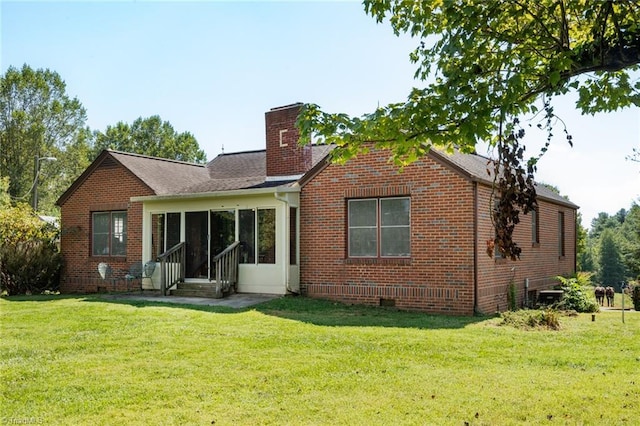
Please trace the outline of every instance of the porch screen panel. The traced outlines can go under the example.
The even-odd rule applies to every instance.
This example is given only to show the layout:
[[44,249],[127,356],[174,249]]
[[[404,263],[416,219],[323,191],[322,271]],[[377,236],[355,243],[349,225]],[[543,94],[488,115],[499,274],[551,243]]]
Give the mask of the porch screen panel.
[[197,212],[185,212],[185,228],[186,258],[185,273],[187,278],[208,278],[208,211],[201,211]]
[[255,264],[255,249],[256,245],[255,230],[256,225],[255,218],[255,211],[251,209],[247,210],[239,210],[239,239],[241,243],[241,248],[240,263],[249,264]]
[[289,259],[290,265],[297,265],[297,207],[290,207],[289,222]]
[[258,212],[258,244],[259,250],[258,259],[259,263],[268,264],[276,264],[276,226],[275,221],[276,217],[276,213],[275,209],[260,209]]
[[181,242],[181,213],[167,213],[166,218],[166,245],[164,248],[165,251],[171,248],[177,244]]
[[159,213],[161,214],[151,214],[151,226],[152,230],[151,235],[151,252],[152,259],[156,259],[164,252],[165,248],[165,214]]

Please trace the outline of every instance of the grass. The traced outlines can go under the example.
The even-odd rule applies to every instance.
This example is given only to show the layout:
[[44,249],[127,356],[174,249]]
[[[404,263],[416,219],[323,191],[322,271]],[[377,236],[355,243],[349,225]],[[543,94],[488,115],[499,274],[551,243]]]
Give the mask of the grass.
[[73,298],[57,296],[0,299],[1,338],[0,345],[2,423],[102,425],[123,424],[199,425],[264,424],[360,424],[364,425],[411,424],[473,425],[546,424],[634,424],[640,405],[640,313],[628,311],[622,324],[620,312],[600,312],[593,323],[589,314],[561,318],[561,331],[525,330],[499,325],[500,318],[466,318],[434,316],[375,308],[356,307],[300,298],[279,299],[245,310],[110,301],[99,297]]
[[[622,307],[623,298],[624,296],[624,305],[625,309],[633,309],[634,306],[633,301],[630,294],[615,293],[614,298],[614,305],[617,309]],[[606,305],[606,297],[605,299],[605,307]]]

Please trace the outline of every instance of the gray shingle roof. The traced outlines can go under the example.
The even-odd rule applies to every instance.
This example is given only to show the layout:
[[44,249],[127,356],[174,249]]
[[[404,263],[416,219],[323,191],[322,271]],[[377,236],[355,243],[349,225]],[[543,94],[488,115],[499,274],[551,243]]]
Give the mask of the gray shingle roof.
[[[274,182],[268,180],[266,174],[266,150],[221,154],[209,162],[206,166],[146,156],[115,151],[109,151],[113,158],[122,164],[154,191],[156,195],[171,195],[194,194],[212,192],[280,186],[293,184],[297,179]],[[324,158],[331,151],[332,147],[323,145],[312,146],[312,165],[314,166]]]
[[[475,180],[482,181],[490,185],[493,183],[493,167],[492,160],[487,157],[476,154],[466,154],[456,151],[452,154],[448,154],[442,151],[432,149],[432,153],[437,157],[445,160],[450,163],[463,172],[470,178]],[[560,195],[543,185],[535,185],[537,196],[562,204],[575,208],[579,207],[564,197]]]
[[166,195],[182,193],[181,191],[186,187],[209,180],[208,169],[203,165],[189,163],[135,154],[114,151],[110,151],[113,158],[133,173],[158,195]]
[[[181,195],[293,185],[298,181],[294,178],[277,182],[266,179],[266,150],[261,150],[219,155],[206,165],[195,164],[116,151],[105,151],[60,198],[58,204],[63,203],[94,168],[113,160],[120,163],[145,184],[157,195]],[[492,169],[488,158],[480,155],[456,152],[449,154],[433,149],[429,155],[446,163],[468,178],[491,185],[493,176],[487,172],[487,168]],[[312,171],[308,178],[312,177],[323,165],[319,164],[335,148],[330,145],[314,145],[312,151],[312,165],[316,170]],[[538,196],[575,208],[579,207],[545,186],[538,185],[536,188]]]
[[221,154],[208,163],[207,167],[209,171],[209,175],[211,179],[226,179],[259,178],[264,178],[266,175],[266,150],[226,154]]

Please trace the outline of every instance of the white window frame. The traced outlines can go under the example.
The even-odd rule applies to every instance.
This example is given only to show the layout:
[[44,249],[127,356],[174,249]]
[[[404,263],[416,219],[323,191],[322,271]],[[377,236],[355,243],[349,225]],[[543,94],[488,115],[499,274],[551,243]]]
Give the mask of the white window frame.
[[[350,258],[365,258],[406,259],[411,257],[411,198],[408,196],[401,196],[397,197],[383,197],[369,198],[351,199],[347,200],[347,256]],[[383,229],[404,228],[408,229],[407,253],[397,254],[383,254]],[[407,200],[409,204],[407,224],[397,225],[399,224],[387,225],[383,225],[383,220],[382,203],[387,200]],[[351,242],[352,238],[352,231],[358,229],[375,229],[375,254],[371,253],[366,255],[353,254],[352,246]],[[375,201],[375,224],[355,225],[351,223],[351,207],[352,203],[363,202],[370,202]]]
[[[118,210],[116,211],[104,211],[92,212],[91,218],[91,250],[92,256],[126,257],[127,253],[127,237],[128,229],[127,222],[128,216],[126,210]],[[95,221],[97,215],[108,215],[109,223],[108,231],[105,233],[101,233],[101,235],[107,235],[107,242],[106,247],[99,247],[103,252],[97,252],[96,237],[96,230]],[[118,239],[124,248],[124,252],[115,254],[113,252],[113,243],[114,239]],[[114,215],[120,215],[122,220],[117,223],[114,222]]]

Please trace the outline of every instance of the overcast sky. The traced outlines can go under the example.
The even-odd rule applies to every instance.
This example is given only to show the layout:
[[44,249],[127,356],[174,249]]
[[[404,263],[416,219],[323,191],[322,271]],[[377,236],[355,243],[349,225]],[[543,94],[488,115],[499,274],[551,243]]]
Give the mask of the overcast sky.
[[[415,69],[407,56],[419,41],[394,36],[388,24],[376,24],[357,2],[143,2],[80,2],[15,2],[2,0],[0,4],[0,66],[3,74],[9,66],[20,67],[25,63],[34,68],[47,68],[57,72],[67,82],[67,94],[78,98],[87,110],[87,125],[97,131],[121,121],[132,123],[136,118],[157,115],[171,123],[176,131],[193,133],[210,160],[220,153],[264,149],[264,112],[273,107],[299,102],[317,103],[326,111],[361,115],[374,110],[377,106],[405,100],[410,88],[422,84],[412,79]],[[556,106],[556,112],[563,118],[574,141],[574,148],[567,146],[564,133],[559,132],[538,168],[537,181],[554,185],[580,207],[585,228],[600,211],[611,215],[640,198],[640,164],[625,160],[635,148],[640,150],[640,109],[636,108],[608,114],[582,116],[574,110],[569,98]],[[529,155],[535,155],[540,146],[529,137],[526,141]]]

